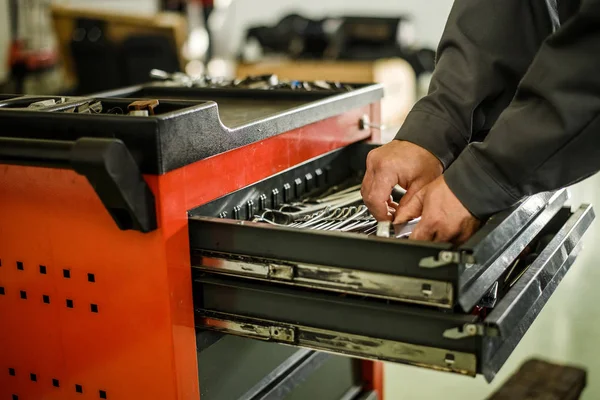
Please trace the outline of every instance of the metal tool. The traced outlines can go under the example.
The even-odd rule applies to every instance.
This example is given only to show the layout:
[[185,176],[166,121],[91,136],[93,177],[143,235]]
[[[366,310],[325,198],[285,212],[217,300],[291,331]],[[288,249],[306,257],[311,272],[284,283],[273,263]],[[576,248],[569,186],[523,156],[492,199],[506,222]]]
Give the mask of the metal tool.
[[267,209],[253,219],[254,222],[262,222],[274,225],[300,229],[347,232],[360,233],[370,235],[377,233],[378,229],[388,233],[386,237],[407,238],[419,219],[414,220],[402,225],[393,226],[390,222],[379,224],[362,203],[362,197],[360,193],[360,185],[352,185],[347,187],[335,186],[317,196],[308,197],[303,200],[284,204],[276,210]]
[[31,103],[27,108],[30,109],[38,109],[48,107],[57,104],[56,100],[54,99],[47,99],[49,100],[44,100]]
[[92,101],[84,103],[76,108],[76,112],[82,114],[97,114],[102,112],[103,108],[102,103],[99,101]]
[[416,225],[421,219],[420,217],[414,219],[402,224],[398,224],[394,225],[391,221],[382,221],[378,223],[377,228],[377,236],[382,237],[408,238],[412,233],[413,230]]
[[336,82],[332,82],[321,80],[315,81],[281,80],[277,75],[271,74],[253,76],[249,76],[243,79],[228,79],[220,77],[212,77],[207,75],[195,76],[190,76],[180,72],[172,73],[157,69],[153,69],[149,72],[151,78],[162,81],[166,84],[171,85],[189,87],[214,88],[230,88],[268,90],[284,89],[298,91],[350,91],[355,90],[353,86]]

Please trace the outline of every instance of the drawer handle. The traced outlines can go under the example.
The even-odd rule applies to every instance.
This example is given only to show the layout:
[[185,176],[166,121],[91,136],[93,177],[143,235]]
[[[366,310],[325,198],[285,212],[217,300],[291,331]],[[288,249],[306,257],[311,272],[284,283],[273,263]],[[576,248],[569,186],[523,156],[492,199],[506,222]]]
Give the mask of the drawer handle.
[[32,166],[73,170],[87,178],[110,215],[121,230],[136,230],[142,232],[150,232],[157,228],[154,196],[144,179],[133,157],[123,142],[113,138],[81,138],[74,141],[13,138],[0,138],[0,164]]

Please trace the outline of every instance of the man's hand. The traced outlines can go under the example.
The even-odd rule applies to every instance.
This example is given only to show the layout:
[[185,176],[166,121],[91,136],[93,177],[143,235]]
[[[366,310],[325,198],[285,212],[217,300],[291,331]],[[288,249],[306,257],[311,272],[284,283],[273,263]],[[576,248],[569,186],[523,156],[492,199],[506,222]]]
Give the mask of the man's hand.
[[414,229],[410,239],[440,242],[451,242],[455,244],[461,244],[471,237],[479,227],[480,223],[463,205],[448,187],[443,177],[442,175],[413,196],[409,201],[397,210],[393,224],[406,222],[421,215],[421,219]]
[[421,147],[409,142],[395,140],[370,152],[367,158],[367,168],[361,190],[363,200],[377,221],[392,220],[394,210],[398,205],[392,203],[390,199],[393,187],[397,184],[408,191],[401,199],[400,206],[404,206],[420,189],[441,175],[443,171],[442,164],[433,154]]

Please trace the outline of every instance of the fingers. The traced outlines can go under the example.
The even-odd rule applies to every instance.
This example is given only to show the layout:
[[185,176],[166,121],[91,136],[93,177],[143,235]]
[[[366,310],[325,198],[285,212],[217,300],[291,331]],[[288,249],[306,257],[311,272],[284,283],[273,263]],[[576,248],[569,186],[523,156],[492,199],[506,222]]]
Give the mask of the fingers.
[[435,226],[428,223],[426,219],[425,221],[421,220],[415,227],[412,233],[409,238],[413,240],[430,241],[434,241],[435,237]]
[[372,173],[365,174],[361,189],[361,193],[365,204],[369,209],[376,220],[380,221],[391,220],[392,216],[388,210],[388,204],[392,190],[392,189],[396,183],[396,176],[392,173]]
[[478,221],[473,221],[461,230],[460,234],[455,238],[451,241],[456,245],[461,245],[465,243],[479,228],[482,222]]
[[444,224],[436,222],[430,218],[423,218],[415,227],[409,239],[425,241],[430,241],[438,243],[446,243],[450,242],[454,243],[457,234],[447,230],[444,225]]
[[401,207],[405,206],[420,189],[421,187],[419,186],[418,190],[416,184],[415,186],[411,186],[411,188],[404,194],[400,200],[399,205]]
[[463,232],[453,240],[451,241],[454,245],[458,246],[463,244],[472,236],[473,232],[467,232],[465,231]]
[[400,204],[395,221],[404,222],[409,218],[421,216],[421,220],[415,227],[409,238],[415,240],[441,242],[450,242],[456,244],[462,244],[472,236],[481,223],[474,217],[469,212],[449,189],[443,178],[439,178],[412,196],[404,206]]
[[434,228],[433,238],[431,239],[433,242],[440,243],[445,243],[454,242],[456,235],[455,233],[450,232]]
[[392,200],[388,202],[388,216],[389,216],[388,220],[392,220],[396,213],[398,208],[398,203],[396,203]]
[[409,202],[411,198],[423,188],[427,185],[428,182],[418,179],[412,182],[411,182],[406,192],[402,197],[399,203],[401,207],[402,206],[403,206]]
[[[429,151],[415,144],[405,141],[395,140],[369,152],[366,161],[366,170],[361,189],[364,203],[368,207],[375,219],[382,221],[392,219],[391,211],[387,208],[390,206],[388,199],[395,186],[399,186],[408,189],[413,186],[411,190],[402,199],[400,205],[405,206],[417,192],[425,185],[433,181],[443,173],[443,167],[440,161]],[[401,191],[396,191],[399,193],[393,192],[397,200]]]
[[404,206],[400,205],[397,210],[394,220],[394,224],[401,224],[418,217],[422,215],[423,207],[423,200],[426,194],[424,190],[414,195]]

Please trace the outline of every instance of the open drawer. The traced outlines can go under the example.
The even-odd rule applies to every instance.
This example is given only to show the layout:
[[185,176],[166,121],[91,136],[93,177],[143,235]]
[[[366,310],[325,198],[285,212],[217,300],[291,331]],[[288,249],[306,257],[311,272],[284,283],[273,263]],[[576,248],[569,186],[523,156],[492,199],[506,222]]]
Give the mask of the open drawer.
[[358,144],[311,161],[222,198],[190,212],[190,241],[194,271],[194,296],[197,326],[243,336],[360,357],[406,363],[470,375],[481,373],[491,380],[523,336],[574,260],[581,246],[581,238],[595,217],[591,206],[583,206],[573,212],[563,206],[567,198],[566,190],[533,196],[512,209],[491,218],[469,242],[457,249],[445,244],[424,243],[343,232],[325,232],[270,225],[249,221],[249,216],[322,187],[334,185],[354,174],[360,176],[370,145]]
[[351,233],[299,229],[248,221],[255,215],[330,188],[353,179],[359,183],[363,173],[367,153],[375,146],[359,143],[325,155],[190,211],[189,227],[193,266],[206,271],[266,281],[279,285],[292,285],[433,306],[451,310],[457,303],[464,312],[469,312],[494,285],[499,278],[529,246],[562,207],[568,198],[567,190],[533,196],[512,209],[494,216],[464,245],[457,249],[448,244],[402,240]]

